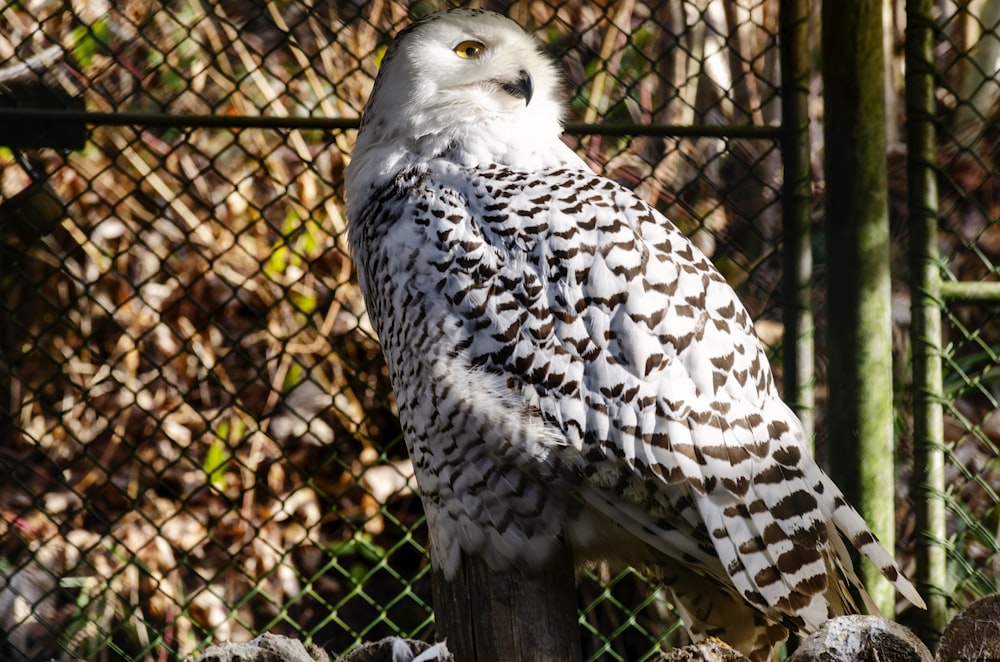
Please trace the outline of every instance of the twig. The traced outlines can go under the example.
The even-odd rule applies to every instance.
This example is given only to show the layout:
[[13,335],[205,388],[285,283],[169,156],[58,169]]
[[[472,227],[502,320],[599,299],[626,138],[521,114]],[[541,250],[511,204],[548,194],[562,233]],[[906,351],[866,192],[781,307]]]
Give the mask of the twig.
[[25,59],[0,68],[0,84],[22,83],[36,79],[45,73],[64,58],[65,53],[61,45],[53,45]]

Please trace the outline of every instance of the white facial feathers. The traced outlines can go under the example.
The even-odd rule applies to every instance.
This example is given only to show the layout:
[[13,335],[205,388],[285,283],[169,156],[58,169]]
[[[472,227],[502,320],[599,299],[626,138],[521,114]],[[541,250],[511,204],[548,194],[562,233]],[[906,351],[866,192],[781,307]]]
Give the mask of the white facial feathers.
[[[511,20],[496,14],[466,10],[457,10],[438,14],[417,22],[402,32],[383,63],[379,77],[384,79],[373,93],[372,100],[383,94],[389,98],[368,103],[367,113],[380,106],[425,115],[423,130],[432,133],[452,127],[455,122],[468,123],[487,121],[496,115],[512,113],[546,118],[550,121],[561,114],[557,92],[558,78],[552,63],[539,50],[534,40]],[[531,80],[534,94],[530,103],[511,93],[509,86],[517,86],[524,80]],[[474,55],[466,44],[479,44]]]
[[386,54],[366,108],[347,177],[349,207],[363,202],[364,193],[352,185],[358,180],[380,182],[411,164],[448,153],[453,160],[470,165],[492,162],[525,167],[567,164],[583,167],[582,162],[560,142],[562,107],[558,72],[548,57],[540,50],[534,39],[509,19],[491,12],[461,9],[431,14],[403,30]]

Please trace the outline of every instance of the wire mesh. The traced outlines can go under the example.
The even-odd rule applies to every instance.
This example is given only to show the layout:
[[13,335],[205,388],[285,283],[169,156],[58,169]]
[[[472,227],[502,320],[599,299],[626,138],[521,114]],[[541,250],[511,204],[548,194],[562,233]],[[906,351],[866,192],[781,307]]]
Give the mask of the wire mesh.
[[[936,3],[934,19],[938,26],[936,50],[939,113],[937,166],[940,201],[940,240],[945,283],[993,283],[995,303],[1000,286],[995,283],[1000,272],[1000,135],[1000,4],[988,2]],[[946,501],[949,512],[948,538],[949,586],[942,587],[957,608],[974,598],[997,591],[1000,566],[1000,405],[1000,319],[996,306],[975,300],[951,298],[944,308],[945,336],[943,347],[946,479]]]
[[[245,639],[262,631],[298,636],[340,654],[360,642],[394,634],[429,639],[433,628],[425,528],[379,348],[366,318],[345,245],[342,180],[354,133],[295,128],[295,118],[358,118],[387,43],[400,28],[440,4],[146,1],[60,3],[6,1],[0,14],[0,106],[38,109],[35,123],[0,128],[0,163],[2,286],[0,301],[0,467],[7,477],[0,485],[0,656],[5,659],[180,660],[212,641]],[[711,138],[644,135],[632,128],[567,138],[595,168],[634,188],[692,236],[734,284],[776,352],[781,344],[778,302],[781,160],[773,137],[731,138],[718,125],[771,127],[780,121],[776,2],[770,0],[590,3],[571,1],[493,6],[536,33],[565,71],[571,120],[612,125],[706,126]],[[595,570],[580,582],[582,636],[591,659],[640,660],[683,636],[663,594],[639,573]],[[73,142],[46,113],[80,105],[93,112],[156,114],[158,122],[92,126],[82,150],[44,149]],[[288,118],[287,126],[248,128],[245,117]],[[232,116],[234,129],[216,121]]]

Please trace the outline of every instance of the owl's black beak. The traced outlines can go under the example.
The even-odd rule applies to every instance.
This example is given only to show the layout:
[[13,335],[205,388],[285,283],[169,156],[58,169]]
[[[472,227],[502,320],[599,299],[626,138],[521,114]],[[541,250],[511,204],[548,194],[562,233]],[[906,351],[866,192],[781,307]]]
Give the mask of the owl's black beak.
[[533,81],[528,71],[522,70],[519,74],[518,78],[512,81],[506,82],[501,85],[503,90],[515,98],[520,99],[524,99],[526,107],[530,103],[533,93]]

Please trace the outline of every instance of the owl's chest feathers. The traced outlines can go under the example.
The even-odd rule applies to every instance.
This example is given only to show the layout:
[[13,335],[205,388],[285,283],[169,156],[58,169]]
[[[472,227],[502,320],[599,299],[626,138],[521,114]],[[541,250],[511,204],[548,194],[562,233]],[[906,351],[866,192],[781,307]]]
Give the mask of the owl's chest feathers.
[[[397,176],[395,189],[404,197],[396,213],[373,229],[370,245],[398,270],[398,277],[409,281],[410,288],[443,294],[442,302],[457,311],[464,308],[467,297],[486,288],[494,293],[516,289],[520,281],[537,281],[541,284],[555,283],[566,276],[564,254],[552,240],[560,219],[540,200],[525,200],[526,191],[516,185],[499,187],[452,169],[443,173],[406,172]],[[471,306],[478,307],[481,302],[475,300]]]
[[[610,346],[621,364],[647,365],[647,356],[629,356],[611,333],[628,306],[639,306],[650,300],[641,292],[651,254],[638,228],[623,222],[616,206],[589,202],[587,185],[553,189],[548,178],[557,176],[570,183],[593,176],[571,169],[529,174],[497,165],[478,175],[452,165],[423,171],[408,171],[397,175],[395,213],[385,215],[370,244],[391,275],[380,294],[385,301],[378,308],[394,312],[386,324],[396,324],[408,339],[387,351],[431,351],[431,342],[444,344],[444,352],[471,365],[523,375],[534,366],[527,379],[544,391],[565,372],[555,367]],[[553,361],[541,366],[538,351],[554,355]],[[632,305],[625,295],[634,289]]]

